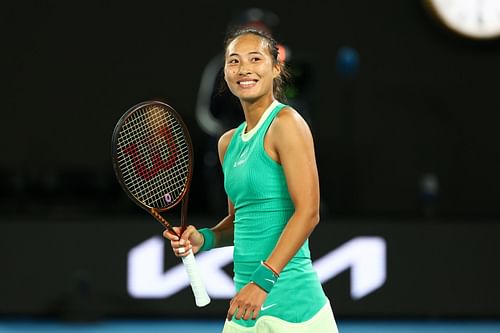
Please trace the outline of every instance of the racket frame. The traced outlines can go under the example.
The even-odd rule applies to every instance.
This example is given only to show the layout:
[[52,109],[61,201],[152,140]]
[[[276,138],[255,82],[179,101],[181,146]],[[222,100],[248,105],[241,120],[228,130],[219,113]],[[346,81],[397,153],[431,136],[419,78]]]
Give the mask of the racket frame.
[[[175,231],[170,223],[162,217],[160,213],[172,209],[182,202],[181,211],[181,219],[180,223],[181,227],[181,234],[187,226],[187,211],[189,192],[193,174],[194,154],[192,141],[187,127],[177,111],[171,105],[159,100],[147,100],[139,103],[131,107],[120,117],[115,126],[112,136],[111,150],[113,169],[120,185],[124,191],[132,201],[149,213],[168,230],[180,238],[180,235]],[[188,150],[188,174],[183,192],[167,207],[156,208],[148,206],[131,193],[126,185],[122,172],[119,166],[118,155],[118,146],[117,141],[122,127],[129,118],[133,114],[138,110],[150,105],[159,105],[163,108],[167,109],[179,124],[182,130]]]

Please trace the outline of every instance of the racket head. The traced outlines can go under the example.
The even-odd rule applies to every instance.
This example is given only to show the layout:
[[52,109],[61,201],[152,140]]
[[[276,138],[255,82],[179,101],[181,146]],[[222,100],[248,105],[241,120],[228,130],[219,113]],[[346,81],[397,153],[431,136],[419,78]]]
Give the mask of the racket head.
[[137,205],[148,211],[152,209],[161,212],[168,210],[176,206],[188,193],[192,177],[194,160],[192,142],[187,127],[180,116],[173,107],[162,101],[156,100],[140,102],[127,110],[118,121],[114,129],[112,137],[112,159],[115,175],[122,188]]

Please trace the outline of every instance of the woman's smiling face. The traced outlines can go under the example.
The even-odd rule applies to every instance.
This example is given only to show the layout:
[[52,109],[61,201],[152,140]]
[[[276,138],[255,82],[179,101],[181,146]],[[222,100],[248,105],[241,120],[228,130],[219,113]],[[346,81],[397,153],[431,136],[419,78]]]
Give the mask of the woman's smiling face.
[[253,102],[264,96],[269,95],[273,98],[273,79],[279,75],[279,67],[276,60],[273,59],[269,51],[269,46],[266,40],[252,33],[248,33],[240,36],[233,40],[228,46],[226,50],[225,59],[224,74],[226,82],[231,92],[243,101]]

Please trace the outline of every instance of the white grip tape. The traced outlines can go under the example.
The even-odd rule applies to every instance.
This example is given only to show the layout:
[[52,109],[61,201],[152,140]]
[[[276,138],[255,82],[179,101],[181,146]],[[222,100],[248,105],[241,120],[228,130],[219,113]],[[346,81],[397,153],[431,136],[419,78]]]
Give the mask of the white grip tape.
[[191,250],[188,255],[182,258],[183,263],[187,272],[190,282],[195,298],[196,305],[199,307],[203,307],[210,303],[210,298],[207,293],[199,270],[194,256]]

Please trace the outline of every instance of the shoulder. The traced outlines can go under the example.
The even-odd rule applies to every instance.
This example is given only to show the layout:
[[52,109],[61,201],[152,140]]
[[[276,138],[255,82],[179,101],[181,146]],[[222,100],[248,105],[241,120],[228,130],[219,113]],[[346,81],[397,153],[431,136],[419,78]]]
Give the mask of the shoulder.
[[229,130],[221,135],[218,141],[218,147],[219,149],[222,148],[226,149],[234,134],[236,130],[236,128],[232,128],[234,129]]
[[288,105],[286,105],[279,111],[276,117],[277,119],[281,119],[285,121],[297,121],[301,122],[304,121],[303,117],[301,116],[299,112],[292,107]]
[[307,134],[308,137],[310,134],[310,130],[309,126],[305,120],[298,111],[293,108],[289,106],[285,106],[277,115],[270,128],[270,133],[274,136],[280,138]]
[[228,146],[236,130],[237,129],[231,129],[221,135],[218,141],[218,148],[219,158],[221,163],[223,162],[223,158],[227,149]]

